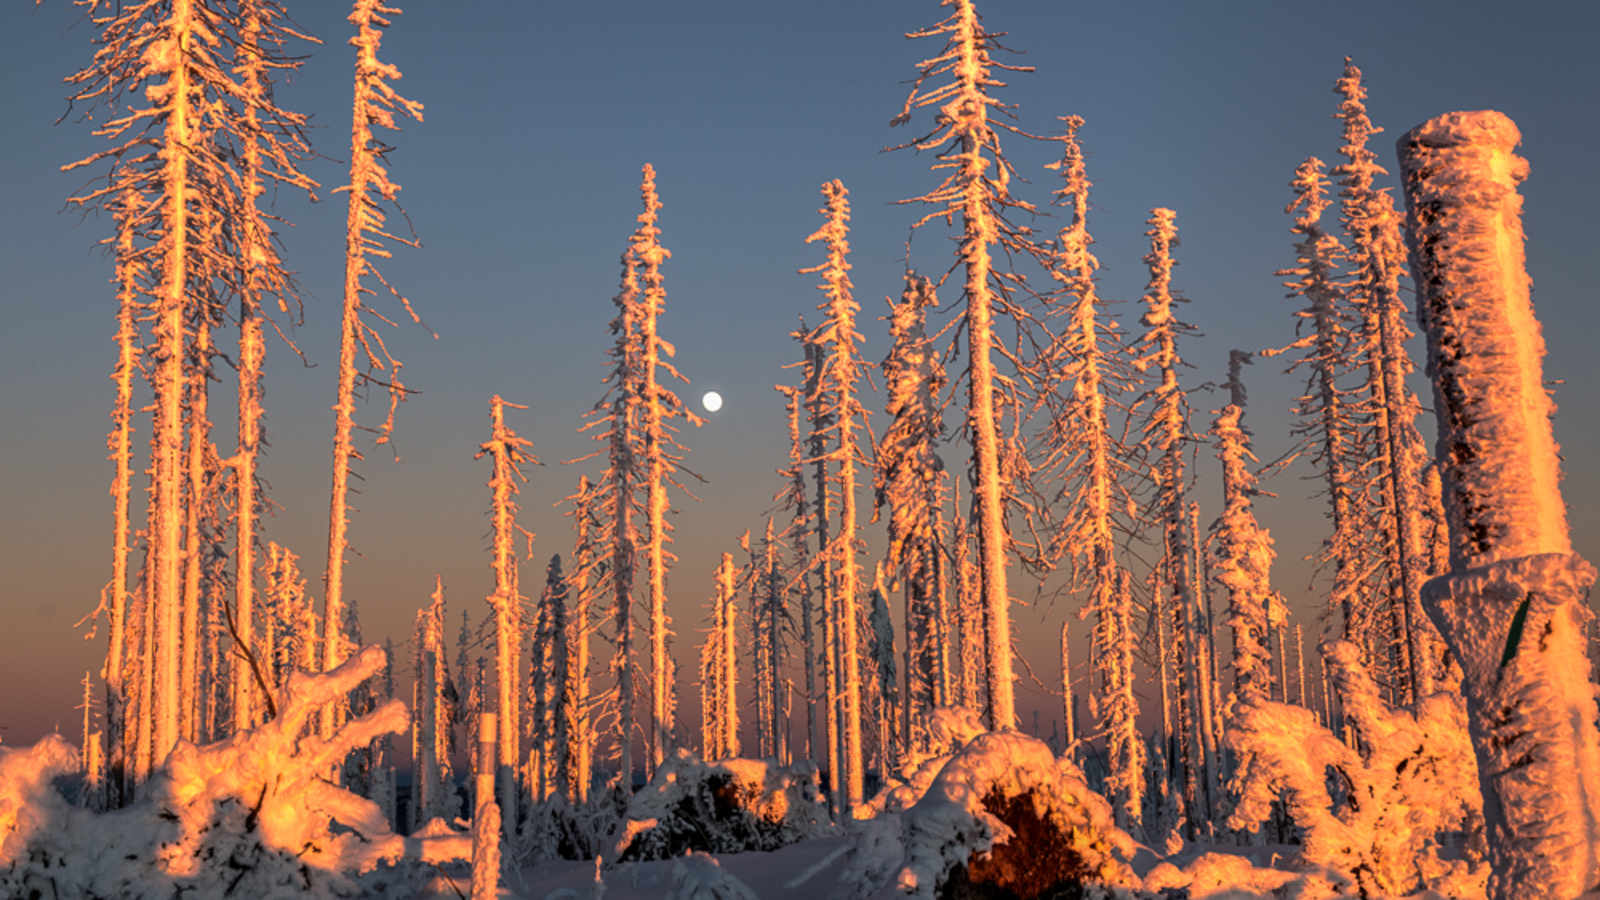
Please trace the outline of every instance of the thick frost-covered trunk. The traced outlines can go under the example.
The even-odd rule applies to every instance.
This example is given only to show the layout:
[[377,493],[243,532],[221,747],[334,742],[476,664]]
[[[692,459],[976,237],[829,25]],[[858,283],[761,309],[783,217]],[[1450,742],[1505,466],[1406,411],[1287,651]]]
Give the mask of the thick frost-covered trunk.
[[[400,78],[400,70],[377,59],[382,30],[399,11],[373,0],[356,0],[349,20],[358,30],[351,42],[356,49],[348,184],[343,188],[348,198],[345,264],[336,396],[333,408],[335,418],[324,607],[323,667],[330,670],[342,663],[348,641],[342,632],[345,613],[343,578],[348,522],[347,501],[351,461],[363,458],[353,445],[355,394],[358,384],[379,384],[390,391],[389,417],[380,428],[379,443],[386,441],[392,429],[395,405],[405,394],[399,379],[400,364],[361,314],[375,315],[362,297],[375,292],[363,284],[363,277],[370,274],[387,287],[368,256],[388,257],[387,240],[409,243],[387,232],[381,201],[394,202],[401,187],[390,180],[383,162],[387,147],[373,135],[374,125],[395,129],[400,115],[422,121],[422,104],[402,98],[388,82]],[[334,703],[322,711],[319,728],[326,740],[341,715],[342,703]],[[369,366],[387,370],[386,382],[373,375],[357,371],[358,350]],[[415,321],[410,303],[388,288]]]
[[1572,551],[1559,483],[1560,460],[1550,421],[1554,408],[1541,373],[1544,341],[1533,311],[1524,259],[1519,183],[1527,176],[1527,162],[1513,153],[1521,133],[1503,113],[1484,111],[1447,113],[1413,128],[1398,142],[1408,210],[1406,234],[1419,293],[1418,319],[1427,339],[1439,434],[1436,449],[1450,534],[1451,573],[1428,583],[1422,599],[1463,670],[1468,716],[1479,769],[1493,870],[1489,891],[1494,898],[1575,897],[1600,885],[1600,735],[1583,634],[1592,615],[1584,603],[1595,569]]

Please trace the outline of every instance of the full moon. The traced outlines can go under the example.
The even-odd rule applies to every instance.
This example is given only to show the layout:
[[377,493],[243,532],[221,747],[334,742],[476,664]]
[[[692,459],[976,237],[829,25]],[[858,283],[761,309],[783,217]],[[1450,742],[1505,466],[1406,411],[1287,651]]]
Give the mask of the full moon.
[[703,408],[709,412],[717,412],[723,406],[723,399],[719,392],[713,391],[708,391],[703,396],[701,400]]

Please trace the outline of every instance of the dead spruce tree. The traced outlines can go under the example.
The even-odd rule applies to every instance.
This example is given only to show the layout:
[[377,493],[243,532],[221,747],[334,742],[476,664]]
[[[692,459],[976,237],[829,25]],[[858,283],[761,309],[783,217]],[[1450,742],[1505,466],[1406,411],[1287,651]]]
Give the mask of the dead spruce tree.
[[594,628],[592,609],[595,599],[604,596],[607,574],[605,548],[599,540],[603,530],[596,511],[595,488],[585,475],[579,481],[576,492],[563,501],[570,505],[567,514],[573,519],[575,536],[572,566],[567,574],[567,594],[573,608],[567,619],[566,647],[568,707],[564,709],[567,746],[563,751],[569,763],[567,782],[562,787],[570,804],[577,805],[586,801],[591,780],[592,754],[595,746],[589,676],[590,636]]
[[571,499],[580,534],[590,512],[595,518],[594,538],[598,556],[604,558],[605,583],[611,597],[613,655],[611,663],[618,714],[616,729],[623,790],[630,790],[633,766],[632,737],[635,726],[633,668],[633,607],[640,485],[642,480],[639,432],[642,352],[638,319],[641,314],[636,261],[630,248],[622,253],[621,288],[613,300],[617,312],[609,326],[615,342],[608,353],[612,366],[605,378],[606,392],[579,429],[604,444],[604,449],[571,462],[579,462],[604,453],[608,464],[589,491],[581,491]]
[[[380,445],[391,439],[397,405],[406,396],[398,362],[374,323],[393,324],[367,298],[377,292],[364,281],[369,277],[388,291],[415,323],[421,323],[410,302],[384,279],[373,259],[390,257],[392,244],[417,245],[415,240],[397,236],[388,229],[384,204],[396,204],[400,186],[391,179],[385,165],[389,146],[374,135],[375,125],[394,130],[402,117],[422,121],[422,104],[402,97],[390,83],[400,77],[400,69],[377,58],[383,30],[400,11],[377,0],[356,0],[349,20],[357,29],[351,43],[356,49],[348,184],[336,189],[347,194],[346,248],[334,417],[334,432],[324,609],[323,667],[329,671],[342,664],[347,654],[348,637],[341,632],[344,620],[343,575],[347,540],[349,479],[352,462],[363,458],[353,443],[356,394],[370,387],[384,387],[389,395],[388,415],[377,431]],[[321,711],[319,729],[326,740],[340,716],[337,702]]]
[[929,280],[908,272],[899,302],[890,301],[889,326],[891,349],[881,365],[887,394],[886,411],[889,421],[877,446],[874,480],[874,523],[888,509],[885,568],[889,576],[889,590],[898,586],[903,593],[905,630],[904,659],[906,689],[902,704],[902,731],[908,741],[913,727],[932,709],[952,703],[948,628],[951,618],[945,593],[944,539],[945,471],[935,448],[943,436],[941,395],[948,381],[926,326],[928,310],[938,304],[934,286]]
[[[146,762],[162,760],[186,727],[192,735],[199,706],[199,580],[218,535],[213,522],[202,534],[200,509],[216,495],[195,488],[216,472],[204,411],[203,364],[210,359],[209,326],[220,319],[224,291],[237,282],[234,261],[239,257],[239,175],[231,154],[252,136],[241,111],[254,108],[260,121],[283,122],[288,115],[229,76],[227,54],[240,43],[241,18],[233,9],[209,0],[148,0],[114,5],[83,3],[98,32],[93,62],[67,78],[72,101],[100,121],[93,132],[110,146],[62,168],[106,166],[106,178],[68,200],[76,206],[111,210],[117,221],[118,289],[144,295],[151,334],[148,371],[153,393],[145,605],[139,654],[150,656],[140,685],[142,722],[129,728],[124,719],[125,699],[118,698],[111,727],[135,734],[136,754]],[[109,679],[125,687],[130,666],[125,543],[112,564],[123,580],[108,592],[109,618],[123,617],[111,640],[124,646]],[[119,350],[119,408],[123,401],[122,373],[132,360]],[[150,767],[136,762],[136,779]]]
[[1354,368],[1352,315],[1339,284],[1339,268],[1347,254],[1339,239],[1322,228],[1321,219],[1328,206],[1328,181],[1321,161],[1313,156],[1300,164],[1289,186],[1295,195],[1284,211],[1294,216],[1291,232],[1296,236],[1294,264],[1276,273],[1285,279],[1289,299],[1301,299],[1304,305],[1296,311],[1296,340],[1288,346],[1265,355],[1292,354],[1287,373],[1304,372],[1305,386],[1290,412],[1298,419],[1291,432],[1310,448],[1312,464],[1319,469],[1325,489],[1332,532],[1319,551],[1318,564],[1331,568],[1330,611],[1336,611],[1344,639],[1356,641],[1356,609],[1362,578],[1367,496],[1357,489],[1359,463],[1354,444],[1358,427],[1359,399],[1352,399],[1339,382]]
[[1156,207],[1147,221],[1152,248],[1145,258],[1150,275],[1144,298],[1147,309],[1141,320],[1147,331],[1138,339],[1134,366],[1142,371],[1154,368],[1158,382],[1139,397],[1142,454],[1151,459],[1150,479],[1154,489],[1147,502],[1145,516],[1162,528],[1161,551],[1154,603],[1159,618],[1166,621],[1174,689],[1174,744],[1169,757],[1181,779],[1181,800],[1190,838],[1209,817],[1208,806],[1199,786],[1198,727],[1191,695],[1196,689],[1192,662],[1196,657],[1195,597],[1185,521],[1187,480],[1184,455],[1192,438],[1188,423],[1187,397],[1178,380],[1178,370],[1183,364],[1175,341],[1194,329],[1176,317],[1172,304],[1186,301],[1172,292],[1173,247],[1178,243],[1174,211]]
[[[1138,707],[1133,685],[1131,611],[1117,605],[1130,599],[1119,590],[1120,577],[1114,542],[1128,528],[1115,517],[1129,505],[1130,450],[1110,425],[1110,412],[1127,408],[1119,397],[1133,389],[1134,377],[1117,323],[1103,310],[1095,279],[1098,262],[1090,249],[1093,239],[1087,230],[1089,180],[1077,134],[1083,119],[1066,116],[1061,159],[1049,165],[1063,177],[1055,202],[1071,211],[1053,246],[1050,271],[1058,286],[1049,310],[1063,323],[1043,357],[1037,401],[1047,414],[1047,424],[1037,443],[1034,470],[1057,485],[1050,499],[1058,523],[1048,555],[1069,561],[1072,585],[1087,593],[1080,615],[1093,616],[1091,697],[1098,730],[1106,736],[1109,773],[1106,782],[1120,828],[1136,826],[1142,818],[1144,783],[1144,745],[1137,726]],[[1064,647],[1068,628],[1063,622],[1062,639]]]
[[412,753],[414,773],[411,800],[411,830],[421,828],[435,817],[450,822],[458,813],[452,778],[452,722],[459,717],[457,693],[448,668],[445,645],[445,601],[442,581],[437,575],[430,605],[417,613],[415,633],[415,678],[412,709]]
[[651,717],[648,735],[648,761],[650,773],[665,759],[672,737],[673,680],[669,655],[670,622],[666,612],[666,571],[676,558],[667,548],[672,528],[667,519],[669,485],[687,491],[679,480],[686,448],[675,438],[680,420],[697,426],[703,423],[662,381],[659,372],[689,384],[670,361],[676,352],[673,345],[658,336],[657,322],[664,310],[666,293],[661,268],[671,254],[660,242],[656,220],[661,206],[655,189],[655,170],[647,163],[642,168],[641,195],[643,208],[629,246],[643,286],[638,317],[640,358],[638,395],[641,406],[640,439],[646,501],[646,552],[651,672]]
[[778,385],[774,388],[784,396],[789,438],[789,465],[777,473],[784,479],[784,486],[774,499],[791,514],[782,536],[789,541],[791,558],[784,582],[798,594],[798,617],[801,643],[806,739],[803,758],[818,761],[818,732],[816,710],[816,653],[814,596],[812,589],[812,557],[808,541],[813,529],[805,475],[806,452],[801,438],[800,411],[803,387]]
[[481,445],[475,458],[490,457],[493,471],[487,486],[491,489],[492,556],[495,590],[487,599],[494,616],[498,724],[497,773],[499,804],[509,828],[516,822],[519,788],[516,777],[520,757],[522,725],[519,670],[524,597],[520,594],[517,540],[519,534],[527,539],[530,553],[533,534],[517,524],[519,483],[528,480],[521,467],[539,462],[532,454],[532,443],[505,424],[504,408],[527,409],[523,405],[506,402],[497,394],[491,397],[491,437]]
[[261,205],[268,186],[288,184],[312,193],[317,184],[300,169],[300,161],[311,151],[302,134],[307,119],[273,104],[273,77],[298,70],[303,58],[289,55],[284,46],[290,38],[302,36],[284,24],[284,9],[269,0],[242,0],[238,4],[239,36],[234,69],[242,91],[242,132],[237,162],[240,184],[239,273],[235,290],[238,296],[237,419],[236,451],[222,464],[231,471],[235,522],[234,571],[235,599],[230,619],[234,641],[241,643],[231,655],[231,703],[234,731],[246,730],[260,721],[263,699],[252,668],[259,668],[262,654],[254,651],[257,525],[262,505],[257,467],[264,444],[262,378],[265,355],[264,324],[268,300],[285,316],[300,303],[292,281],[277,251],[275,220]]
[[1400,655],[1392,681],[1400,686],[1396,696],[1415,709],[1418,700],[1433,690],[1432,631],[1420,609],[1420,585],[1428,570],[1423,547],[1423,502],[1420,492],[1421,437],[1413,422],[1421,408],[1404,381],[1413,368],[1403,343],[1412,335],[1404,324],[1405,308],[1398,284],[1406,268],[1397,215],[1388,192],[1375,186],[1376,177],[1386,174],[1367,144],[1372,135],[1382,132],[1368,119],[1360,70],[1348,60],[1334,90],[1343,98],[1337,116],[1343,124],[1342,164],[1333,169],[1341,182],[1341,218],[1348,248],[1347,302],[1359,314],[1359,360],[1366,370],[1367,423],[1359,453],[1373,471],[1378,518],[1374,532],[1381,537],[1380,596],[1388,599],[1390,628],[1384,642],[1391,642]]
[[938,219],[959,220],[958,265],[963,271],[963,323],[968,348],[966,430],[972,451],[971,472],[981,594],[986,630],[987,721],[994,730],[1015,727],[1016,721],[1006,562],[1012,543],[1006,522],[1007,505],[1014,499],[1008,463],[1022,459],[1016,443],[1017,410],[997,369],[997,357],[1017,359],[1017,347],[1006,347],[996,329],[996,316],[1013,319],[1020,329],[1031,318],[1013,296],[1022,279],[995,267],[992,253],[998,250],[1007,257],[1039,255],[1026,227],[1013,224],[1007,216],[1015,210],[1030,214],[1034,207],[1009,192],[1014,169],[1001,152],[998,130],[1018,131],[990,114],[1013,115],[1013,109],[993,94],[1004,85],[994,71],[1032,71],[993,59],[1001,33],[985,29],[971,0],[943,0],[954,11],[938,23],[908,34],[908,38],[936,37],[945,40],[940,53],[919,63],[917,78],[892,126],[908,122],[915,110],[934,108],[933,129],[916,139],[893,149],[937,150],[932,170],[943,173],[940,184],[928,193],[902,201],[932,208],[912,225],[914,230]]
[[824,224],[805,240],[824,242],[828,257],[823,263],[799,270],[801,274],[820,273],[823,282],[818,287],[827,298],[818,307],[825,318],[808,339],[817,349],[819,370],[816,385],[818,403],[829,424],[823,436],[829,446],[819,461],[833,464],[832,480],[839,502],[839,529],[824,552],[833,560],[833,571],[823,587],[831,596],[840,696],[842,782],[850,809],[864,800],[864,775],[861,728],[861,673],[858,606],[862,595],[859,579],[856,465],[870,465],[860,446],[857,428],[866,431],[866,412],[860,401],[857,383],[865,377],[865,363],[859,353],[860,334],[855,331],[855,314],[859,312],[850,278],[848,231],[850,215],[848,191],[839,180],[822,184]]

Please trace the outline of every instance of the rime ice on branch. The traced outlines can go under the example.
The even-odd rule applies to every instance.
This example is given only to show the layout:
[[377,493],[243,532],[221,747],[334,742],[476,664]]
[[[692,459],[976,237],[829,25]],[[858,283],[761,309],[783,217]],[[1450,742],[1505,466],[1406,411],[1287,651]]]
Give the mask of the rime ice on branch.
[[1427,339],[1438,426],[1437,452],[1449,525],[1451,574],[1428,582],[1422,600],[1463,669],[1468,714],[1480,776],[1493,872],[1489,890],[1492,898],[1576,897],[1600,880],[1600,732],[1584,637],[1591,615],[1584,602],[1596,570],[1572,551],[1560,486],[1560,459],[1549,419],[1555,410],[1543,380],[1544,341],[1533,311],[1524,260],[1519,183],[1529,174],[1526,161],[1512,152],[1521,135],[1510,119],[1496,111],[1446,113],[1412,129],[1398,141],[1408,210],[1406,235],[1419,293],[1418,319]]

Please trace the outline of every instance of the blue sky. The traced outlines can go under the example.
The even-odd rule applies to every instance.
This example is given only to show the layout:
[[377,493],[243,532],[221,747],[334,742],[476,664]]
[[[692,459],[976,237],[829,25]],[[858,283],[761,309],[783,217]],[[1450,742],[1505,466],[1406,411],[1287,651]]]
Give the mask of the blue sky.
[[[525,520],[540,535],[523,583],[537,583],[545,557],[570,545],[566,523],[552,506],[585,470],[559,463],[589,451],[578,418],[599,396],[618,255],[634,222],[640,163],[658,169],[669,303],[660,330],[675,344],[692,393],[718,388],[727,407],[686,439],[692,467],[711,480],[677,517],[680,562],[670,581],[681,650],[695,644],[717,554],[763,521],[784,455],[781,402],[772,389],[796,355],[786,333],[818,300],[813,277],[794,274],[821,257],[802,241],[818,224],[819,183],[840,177],[853,192],[855,280],[869,360],[883,357],[882,296],[897,291],[911,209],[893,203],[934,185],[926,157],[878,151],[913,134],[889,127],[918,61],[938,48],[902,35],[941,16],[933,0],[797,4],[621,1],[598,4],[483,2],[408,7],[385,38],[383,56],[406,72],[400,90],[426,104],[426,122],[393,136],[392,173],[424,248],[400,253],[385,269],[440,337],[403,327],[391,341],[419,395],[400,412],[397,463],[386,450],[371,451],[353,521],[349,592],[360,601],[367,636],[404,638],[438,571],[454,608],[481,614],[488,586],[486,465],[472,457],[486,430],[490,393],[532,406],[512,419],[544,461],[524,494]],[[1144,219],[1153,205],[1175,208],[1182,237],[1176,281],[1203,336],[1186,347],[1194,384],[1219,378],[1229,350],[1285,343],[1292,319],[1274,271],[1290,260],[1286,181],[1304,156],[1336,157],[1333,84],[1348,53],[1365,71],[1381,160],[1392,169],[1394,137],[1445,110],[1499,108],[1520,124],[1533,175],[1525,186],[1528,257],[1554,378],[1577,548],[1595,558],[1600,487],[1588,465],[1600,440],[1592,345],[1600,327],[1592,291],[1591,211],[1600,206],[1600,182],[1594,177],[1600,12],[1573,3],[1105,4],[989,0],[980,11],[1037,72],[1015,75],[1003,97],[1020,105],[1022,127],[1045,132],[1060,114],[1082,114],[1104,295],[1136,301],[1143,286]],[[92,30],[74,6],[59,1],[0,9],[0,121],[7,121],[0,251],[0,570],[6,574],[0,635],[0,738],[13,742],[77,722],[75,682],[103,646],[72,633],[109,572],[109,464],[103,461],[113,332],[109,261],[96,246],[109,222],[61,209],[83,177],[57,169],[99,147],[87,126],[64,113],[62,78],[90,59]],[[305,290],[308,322],[295,335],[316,367],[306,369],[275,345],[269,352],[267,477],[278,505],[267,534],[301,553],[319,597],[344,211],[340,196],[312,205],[284,196],[286,258]],[[315,117],[313,175],[330,187],[343,181],[351,55],[342,3],[289,3],[290,13],[324,41],[279,100]],[[1300,598],[1323,525],[1313,486],[1288,474],[1261,513],[1278,538],[1280,587]],[[1264,459],[1285,449],[1293,381],[1263,362],[1250,371],[1251,421]],[[1063,610],[1018,610],[1023,647],[1042,676],[1054,663],[1049,638]],[[1053,188],[1049,148],[1012,138],[1006,146],[1037,203]],[[912,262],[929,273],[947,267],[951,248],[936,229],[915,239]],[[1202,503],[1214,514],[1217,463],[1201,450]],[[1050,720],[1058,706],[1025,683],[1020,702]],[[219,441],[228,442],[226,375],[216,413]],[[1198,429],[1215,402],[1196,397]]]

